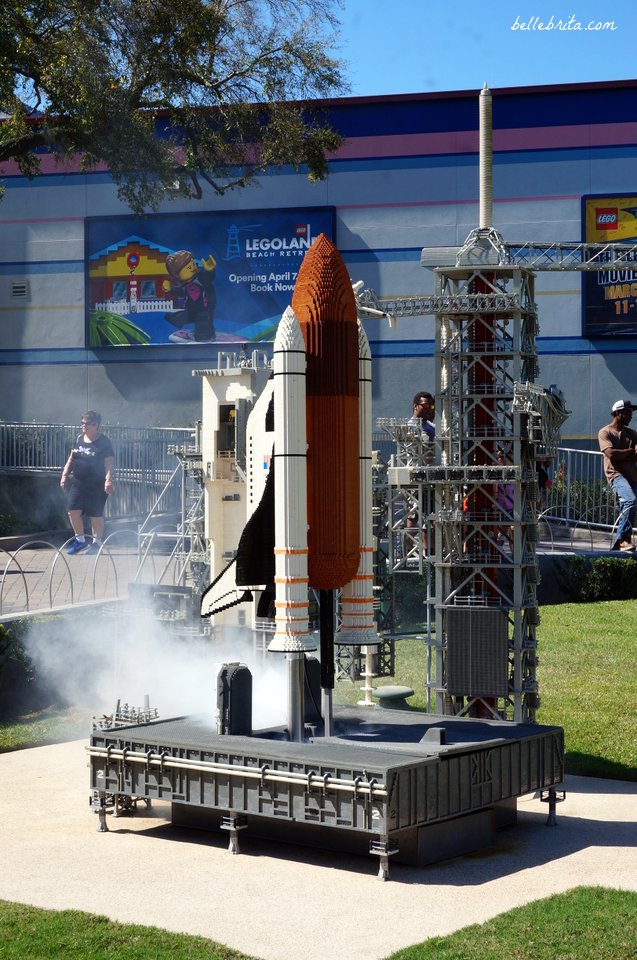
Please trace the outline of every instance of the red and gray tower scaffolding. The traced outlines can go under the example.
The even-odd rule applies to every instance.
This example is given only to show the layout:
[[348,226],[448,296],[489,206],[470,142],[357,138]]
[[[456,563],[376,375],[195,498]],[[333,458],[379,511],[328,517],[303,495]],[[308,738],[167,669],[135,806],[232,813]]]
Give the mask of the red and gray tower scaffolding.
[[534,383],[538,370],[536,345],[537,321],[533,272],[515,264],[506,264],[502,241],[492,226],[492,147],[491,96],[485,85],[480,97],[480,222],[457,255],[455,267],[436,269],[436,293],[453,304],[467,297],[466,313],[443,310],[436,317],[436,376],[439,417],[440,468],[435,483],[436,567],[436,702],[439,712],[526,721],[534,719],[538,704],[536,627],[539,621],[537,597],[538,569],[536,556],[538,487],[536,455],[547,453],[529,440],[528,415],[515,399],[521,384]]
[[560,392],[535,386],[538,365],[535,341],[537,329],[533,271],[516,262],[492,224],[491,175],[491,96],[485,86],[480,99],[480,224],[461,248],[424,250],[421,265],[435,269],[436,285],[434,296],[378,301],[367,292],[358,296],[362,310],[379,310],[393,316],[436,313],[436,462],[405,463],[389,470],[390,503],[405,499],[411,502],[411,523],[400,522],[406,568],[414,555],[429,568],[426,627],[428,700],[438,713],[532,721],[539,701],[536,674],[536,627],[539,621],[537,598],[537,463],[552,458],[566,414]]
[[482,228],[470,238],[455,267],[436,269],[436,293],[446,305],[436,316],[436,368],[439,465],[427,469],[423,477],[435,490],[434,530],[435,584],[435,670],[436,712],[531,721],[538,705],[536,673],[536,627],[538,623],[536,542],[537,538],[536,504],[538,499],[536,457],[546,458],[546,448],[530,442],[526,408],[513,400],[525,392],[520,384],[533,383],[537,373],[536,335],[537,323],[532,272],[516,266],[483,266],[479,261],[484,242],[490,247],[492,235]]
[[[513,263],[501,263],[503,246],[497,233],[490,228],[474,230],[461,250],[454,250],[454,266],[435,266],[436,292],[432,297],[406,298],[399,301],[360,300],[397,315],[431,312],[436,314],[436,420],[435,458],[430,447],[418,452],[413,427],[403,421],[378,421],[396,442],[397,457],[388,470],[388,517],[393,574],[424,573],[423,631],[428,646],[427,667],[428,703],[435,713],[504,718],[517,721],[533,720],[538,702],[536,674],[537,570],[537,463],[553,459],[559,440],[559,429],[566,416],[561,392],[534,384],[538,366],[535,340],[537,328],[533,272]],[[424,250],[423,265],[438,252]]]

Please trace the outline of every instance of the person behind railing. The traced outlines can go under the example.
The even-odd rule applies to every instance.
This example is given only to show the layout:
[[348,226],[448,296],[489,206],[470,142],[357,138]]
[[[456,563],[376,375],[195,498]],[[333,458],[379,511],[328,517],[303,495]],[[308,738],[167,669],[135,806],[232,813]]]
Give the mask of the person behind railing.
[[[413,408],[412,417],[408,420],[408,425],[421,431],[423,443],[433,443],[435,436],[435,425],[433,421],[434,411],[434,398],[431,393],[424,391],[418,391],[413,398]],[[406,527],[412,529],[418,526],[417,515],[413,511],[406,519]],[[423,549],[427,552],[427,535],[424,528],[422,534]]]
[[[513,516],[515,501],[515,487],[512,482],[502,481],[497,484],[496,499],[500,510],[508,516]],[[514,528],[512,524],[506,524],[501,526],[499,532],[508,542],[511,547],[513,545],[514,535]],[[511,463],[511,456],[499,450],[497,458],[497,462],[500,467]]]
[[435,425],[433,421],[434,411],[434,397],[428,392],[424,391],[420,391],[414,396],[413,403],[413,414],[409,421],[409,425],[419,427],[427,437],[429,441],[433,441],[435,437]]
[[628,427],[633,415],[633,403],[629,400],[618,400],[612,405],[612,421],[598,432],[599,447],[603,455],[604,472],[619,502],[621,512],[612,549],[628,552],[635,552],[635,546],[632,542],[632,534],[637,506],[637,432]]
[[536,461],[536,471],[538,491],[538,495],[536,503],[536,509],[538,514],[542,513],[547,508],[548,492],[552,487],[552,483],[548,471],[551,465],[551,458]]
[[[114,463],[114,452],[110,440],[100,432],[101,416],[97,411],[89,410],[81,418],[82,432],[77,438],[62,472],[60,486],[68,492],[68,513],[75,537],[67,551],[70,556],[80,552],[97,553],[101,545],[104,526],[104,509],[108,495],[113,491]],[[84,515],[89,515],[93,539],[92,543],[87,542],[84,533]]]

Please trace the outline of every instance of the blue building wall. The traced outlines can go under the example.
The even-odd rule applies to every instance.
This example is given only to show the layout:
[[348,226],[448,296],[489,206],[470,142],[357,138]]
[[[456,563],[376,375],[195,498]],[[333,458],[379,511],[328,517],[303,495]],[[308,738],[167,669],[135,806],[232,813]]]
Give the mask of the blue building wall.
[[[87,349],[85,345],[85,218],[128,215],[106,172],[82,173],[50,167],[33,182],[5,169],[6,196],[0,205],[0,417],[7,419],[68,421],[90,406],[101,410],[106,423],[177,425],[192,423],[200,414],[199,382],[190,371],[214,364],[217,348],[213,345]],[[362,280],[382,297],[432,292],[434,277],[419,264],[421,247],[461,244],[478,220],[478,90],[469,92],[333,100],[325,105],[332,123],[347,138],[323,183],[310,184],[303,174],[287,169],[270,172],[255,185],[220,198],[206,192],[202,201],[167,200],[160,213],[332,206],[335,211],[336,241],[354,280]],[[590,193],[637,193],[637,81],[493,91],[494,155],[494,224],[505,240],[570,241],[582,239],[581,198]],[[590,340],[582,336],[580,273],[538,274],[536,288],[540,319],[540,382],[560,385],[572,414],[563,431],[565,441],[586,442],[607,419],[611,401],[622,396],[634,397],[633,372],[637,338],[621,337]],[[374,357],[375,416],[407,416],[414,391],[433,388],[433,317],[401,319],[393,331],[380,319],[365,322]],[[15,298],[15,284],[28,280],[28,298]]]

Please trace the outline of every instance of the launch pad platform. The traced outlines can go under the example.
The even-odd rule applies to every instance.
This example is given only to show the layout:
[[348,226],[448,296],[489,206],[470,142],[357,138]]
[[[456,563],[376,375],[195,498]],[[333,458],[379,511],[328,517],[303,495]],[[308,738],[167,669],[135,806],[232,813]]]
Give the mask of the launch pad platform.
[[516,822],[517,797],[539,790],[549,805],[549,823],[553,818],[564,771],[563,730],[558,727],[433,715],[414,711],[342,707],[334,707],[333,737],[311,737],[305,742],[289,742],[280,729],[258,731],[252,736],[216,734],[213,715],[196,715],[93,731],[88,749],[93,808],[99,815],[99,830],[108,831],[106,813],[132,809],[137,801],[170,801],[173,824],[229,832],[231,852],[238,852],[238,832],[311,846],[379,855],[380,878],[387,879],[390,856],[404,863],[423,865],[493,845],[496,828]]

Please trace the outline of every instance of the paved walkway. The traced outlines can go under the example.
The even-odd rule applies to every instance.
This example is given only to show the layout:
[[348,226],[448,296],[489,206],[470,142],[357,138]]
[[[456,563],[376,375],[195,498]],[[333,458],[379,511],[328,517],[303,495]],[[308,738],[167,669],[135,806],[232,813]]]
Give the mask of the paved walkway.
[[0,755],[0,847],[4,869],[0,871],[0,898],[55,909],[78,909],[125,922],[135,922],[208,937],[264,960],[377,960],[400,948],[485,920],[519,905],[582,885],[599,885],[637,891],[637,784],[572,777],[566,781],[567,800],[558,806],[558,826],[546,827],[546,805],[530,795],[520,799],[518,825],[499,832],[495,848],[420,869],[393,863],[388,884],[376,879],[376,859],[276,844],[251,838],[249,828],[241,834],[241,855],[229,855],[226,838],[173,827],[167,822],[167,805],[160,804],[131,818],[109,819],[110,833],[97,833],[97,818],[88,808],[89,782],[84,740]]
[[[15,550],[0,546],[0,619],[30,612],[40,612],[127,597],[129,583],[136,579],[144,583],[159,583],[172,584],[174,580],[174,564],[165,572],[167,557],[160,547],[151,550],[140,563],[135,531],[123,529],[109,537],[99,554],[68,557],[65,548],[71,542],[57,538],[29,541]],[[608,551],[610,535],[583,529],[573,533],[557,528],[554,536],[547,525],[542,523],[540,531],[545,537],[538,545],[538,555],[554,556]]]
[[[157,583],[169,558],[155,549],[140,562],[135,532],[122,530],[111,537],[97,554],[68,556],[65,550],[71,540],[62,542],[60,538],[28,541],[18,548],[9,550],[0,546],[0,617],[10,617],[27,612],[44,611],[88,604],[128,596],[128,584],[136,578],[145,583]],[[162,582],[172,583],[173,565]]]

